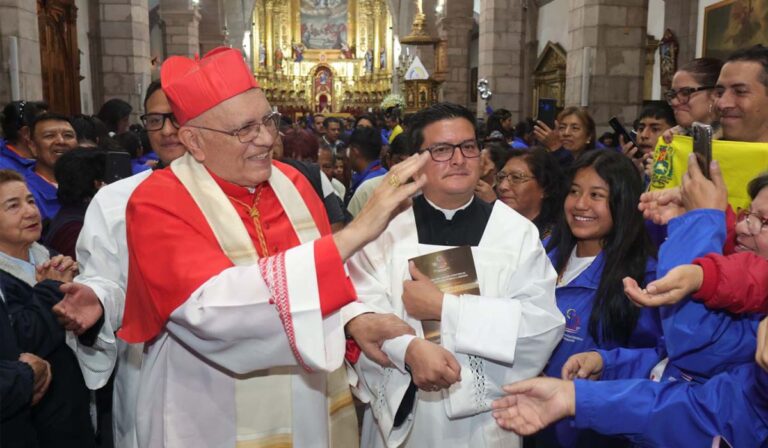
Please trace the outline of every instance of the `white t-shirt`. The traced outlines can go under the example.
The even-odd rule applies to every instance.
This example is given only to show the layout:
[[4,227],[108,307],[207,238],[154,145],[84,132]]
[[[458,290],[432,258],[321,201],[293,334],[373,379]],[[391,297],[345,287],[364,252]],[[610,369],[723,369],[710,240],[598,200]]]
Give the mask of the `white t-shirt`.
[[580,257],[576,256],[577,250],[575,246],[572,251],[566,266],[565,271],[558,282],[557,287],[566,286],[588,268],[596,258],[596,256],[586,257]]

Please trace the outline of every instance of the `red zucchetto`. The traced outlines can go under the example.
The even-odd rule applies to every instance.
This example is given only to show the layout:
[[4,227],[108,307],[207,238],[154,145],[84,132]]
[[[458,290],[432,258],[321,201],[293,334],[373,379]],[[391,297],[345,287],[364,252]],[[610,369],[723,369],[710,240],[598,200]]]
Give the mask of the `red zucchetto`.
[[183,125],[189,120],[196,117],[220,103],[252,88],[257,88],[258,84],[244,60],[241,52],[231,48],[219,47],[210,51],[200,59],[192,59],[180,56],[172,56],[163,63],[161,69],[161,81],[162,89],[167,97],[178,123]]

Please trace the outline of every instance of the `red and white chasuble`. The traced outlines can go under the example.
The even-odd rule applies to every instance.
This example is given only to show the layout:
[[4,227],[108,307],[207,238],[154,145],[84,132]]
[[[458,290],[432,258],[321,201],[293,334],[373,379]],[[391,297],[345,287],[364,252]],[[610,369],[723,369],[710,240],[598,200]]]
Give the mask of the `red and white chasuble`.
[[[140,447],[293,447],[358,446],[357,425],[342,366],[345,342],[339,308],[357,298],[331,234],[324,206],[305,177],[291,167],[274,161],[271,178],[253,191],[218,179],[187,155],[175,162],[170,169],[155,172],[135,190],[128,203],[126,223],[129,252],[129,274],[124,320],[118,335],[129,343],[146,342],[137,410],[137,430]],[[186,166],[202,183],[191,188],[179,169]],[[300,223],[295,216],[303,214],[307,219]]]

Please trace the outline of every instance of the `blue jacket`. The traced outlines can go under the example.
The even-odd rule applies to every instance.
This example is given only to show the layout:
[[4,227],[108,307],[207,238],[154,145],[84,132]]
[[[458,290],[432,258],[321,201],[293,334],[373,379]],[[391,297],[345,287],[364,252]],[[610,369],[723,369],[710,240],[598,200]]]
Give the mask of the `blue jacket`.
[[[753,362],[756,345],[757,328],[763,315],[754,314],[737,316],[723,310],[710,310],[700,302],[686,298],[675,305],[661,308],[662,326],[670,363],[681,370],[683,378],[702,382],[722,372]],[[668,228],[669,238],[660,248],[658,270],[660,278],[676,266],[690,263],[696,258],[712,252],[721,253],[726,237],[725,213],[718,210],[695,210],[670,221]]]
[[7,147],[7,141],[0,139],[0,169],[11,169],[23,174],[28,169],[32,167],[35,163],[35,159],[29,159],[22,157],[12,150]]
[[345,203],[348,204],[357,188],[366,180],[383,175],[387,173],[387,169],[382,166],[381,161],[378,159],[369,163],[365,170],[359,173],[353,173],[350,187],[347,192]]
[[[617,343],[609,341],[595,341],[589,333],[588,328],[594,297],[598,289],[604,266],[604,254],[601,252],[590,266],[570,283],[556,289],[556,296],[557,306],[566,318],[565,333],[562,340],[553,353],[545,370],[546,375],[559,378],[562,367],[569,357],[575,354],[597,349],[611,349],[617,347]],[[641,347],[656,348],[661,331],[657,310],[645,308],[641,312],[635,329],[628,342],[627,347]],[[656,263],[654,259],[649,259],[646,266],[645,282],[646,284],[656,279]],[[556,256],[556,250],[548,254],[553,264]]]
[[529,149],[529,146],[523,139],[519,137],[515,137],[511,143],[509,144],[510,148],[515,149]]
[[57,187],[53,185],[34,172],[32,167],[23,172],[29,189],[32,194],[39,209],[43,220],[52,219],[58,212],[60,207],[57,196]]
[[[589,333],[588,326],[595,294],[599,286],[605,262],[602,251],[587,269],[567,285],[556,288],[557,306],[567,319],[563,339],[554,351],[544,372],[548,376],[560,378],[562,367],[569,357],[575,354],[598,349],[612,349],[618,347],[617,343],[610,341],[595,341]],[[574,447],[578,446],[589,447],[599,446],[604,447],[623,446],[625,442],[602,437],[589,431],[583,431],[573,428],[569,421],[564,420],[538,433],[536,437],[536,448],[561,446]],[[654,351],[659,343],[661,329],[657,309],[645,308],[641,312],[635,329],[628,342],[627,347],[649,348]],[[650,258],[646,264],[645,284],[656,279],[656,261]],[[556,250],[548,254],[553,263],[556,257]]]
[[[737,316],[722,310],[710,310],[701,303],[687,298],[673,306],[659,308],[664,335],[658,348],[640,350],[622,349],[609,351],[597,350],[602,355],[604,366],[602,380],[637,378],[647,378],[650,371],[663,357],[670,357],[660,381],[695,381],[701,383],[718,374],[753,362],[756,346],[756,333],[762,314],[752,314]],[[707,253],[721,253],[726,234],[725,213],[715,210],[694,210],[669,222],[669,237],[660,249],[658,275],[665,275],[673,267],[683,264],[688,264],[695,258]]]
[[669,447],[710,447],[714,437],[720,435],[733,447],[768,447],[768,374],[753,363],[743,365],[731,372],[724,372],[712,378],[704,384],[677,381],[659,383],[647,380],[599,381],[575,380],[576,405],[575,428],[590,428],[604,435],[624,435],[640,446]]

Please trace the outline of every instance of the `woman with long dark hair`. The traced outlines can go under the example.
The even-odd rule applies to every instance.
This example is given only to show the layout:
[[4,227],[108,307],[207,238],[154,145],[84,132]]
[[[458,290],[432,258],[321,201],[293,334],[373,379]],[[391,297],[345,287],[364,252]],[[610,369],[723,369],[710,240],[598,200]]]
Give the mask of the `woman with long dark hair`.
[[[547,376],[560,377],[564,362],[573,354],[598,349],[610,349],[620,347],[656,347],[661,331],[657,311],[637,308],[629,301],[624,293],[622,279],[629,276],[644,285],[655,279],[656,271],[655,251],[646,233],[642,214],[636,209],[642,189],[642,183],[632,162],[623,155],[613,151],[594,151],[585,154],[575,160],[570,173],[569,190],[564,201],[563,210],[548,246],[549,256],[558,274],[558,284],[556,292],[557,305],[566,318],[565,335],[553,354],[545,371]],[[576,431],[567,424],[559,424],[537,436],[537,446],[622,446],[624,442],[607,439],[596,439],[597,434]]]

